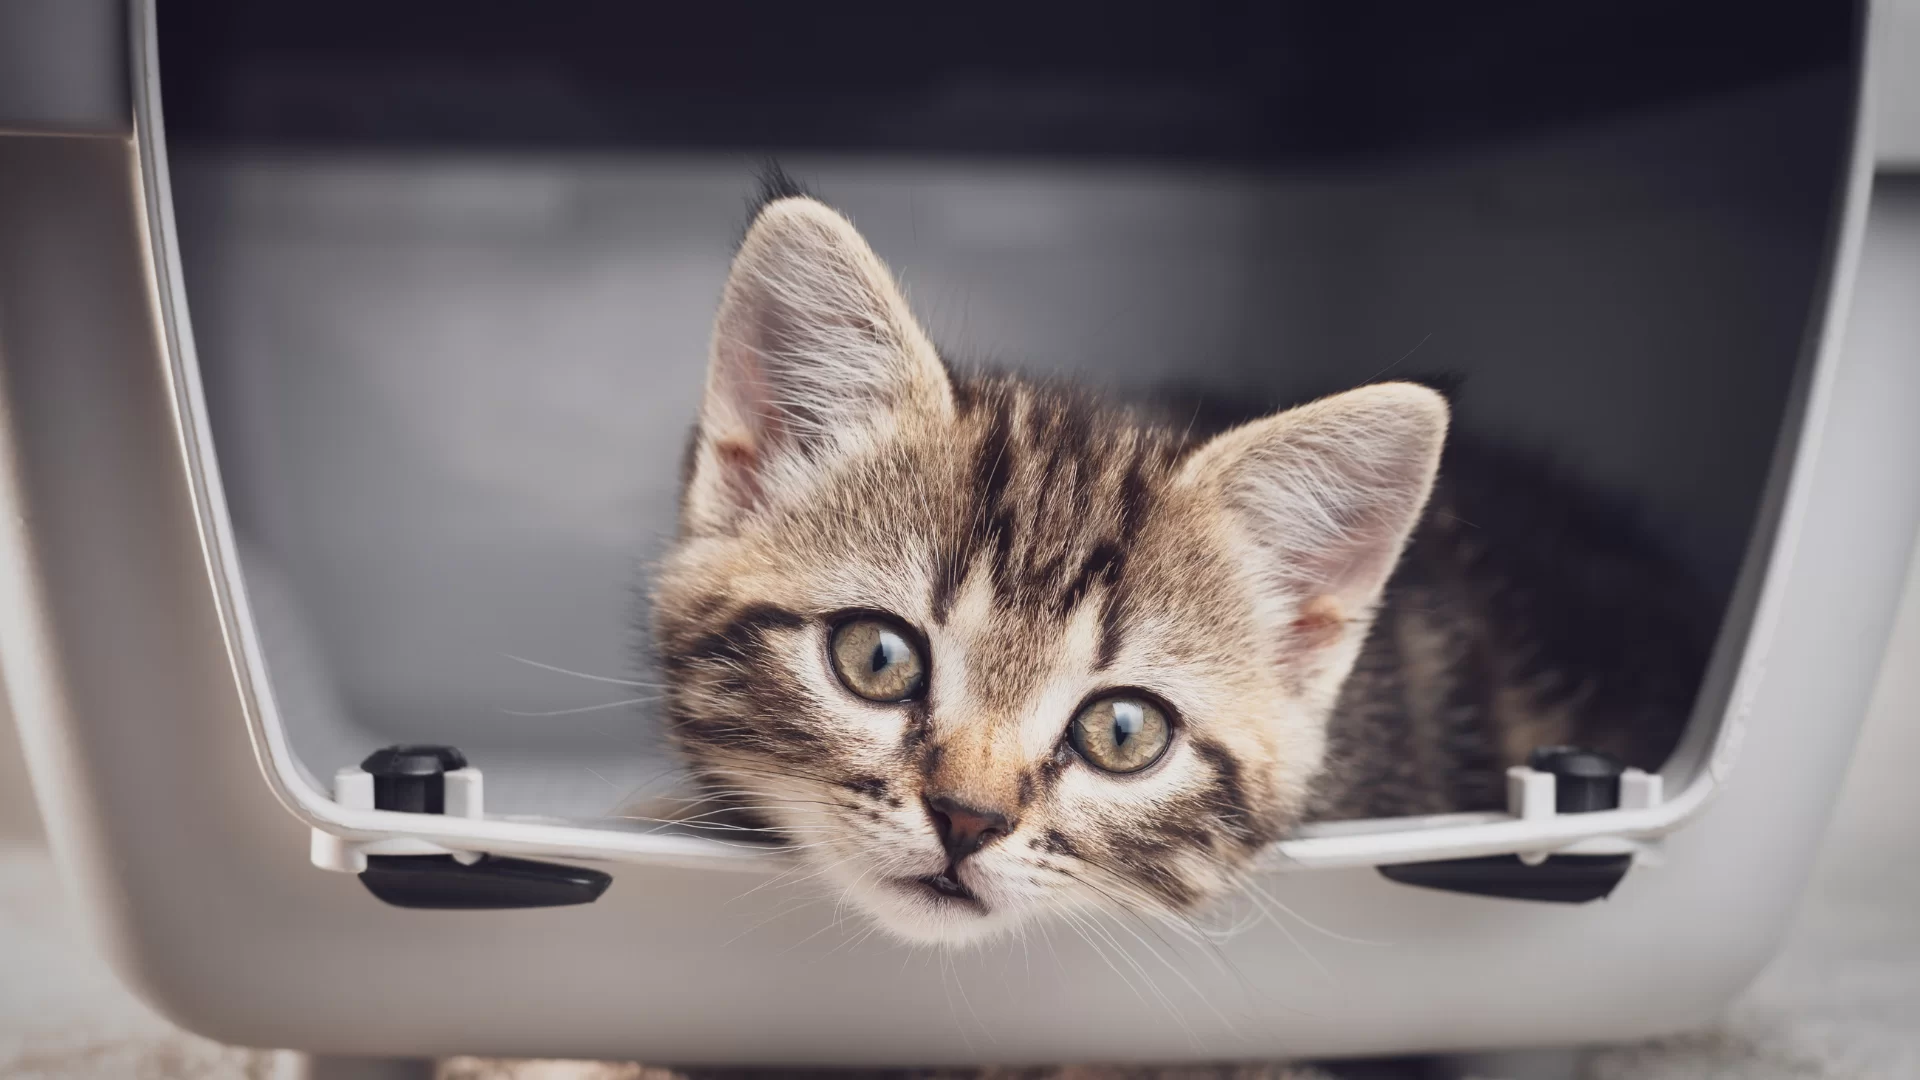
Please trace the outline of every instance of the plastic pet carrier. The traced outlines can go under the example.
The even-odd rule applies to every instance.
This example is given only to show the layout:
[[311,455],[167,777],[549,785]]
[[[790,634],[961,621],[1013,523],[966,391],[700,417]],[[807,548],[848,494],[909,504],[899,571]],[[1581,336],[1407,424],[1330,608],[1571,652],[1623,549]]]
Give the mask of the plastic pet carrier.
[[[1875,193],[1864,109],[1866,13],[1848,4],[1433,6],[1391,13],[1282,4],[1231,14],[776,7],[162,3],[14,4],[0,19],[0,445],[0,658],[54,846],[122,973],[183,1025],[231,1042],[342,1053],[614,1056],[673,1062],[954,1063],[1352,1055],[1624,1040],[1701,1023],[1767,960],[1795,903],[1865,705],[1920,512],[1920,372],[1911,351],[1920,191],[1892,181]],[[710,321],[760,162],[769,154],[852,217],[904,279],[935,337],[963,354],[1148,396],[1175,386],[1281,403],[1395,374],[1448,374],[1462,432],[1533,449],[1639,515],[1712,602],[1719,632],[1681,745],[1659,773],[1630,772],[1576,807],[1580,777],[1545,760],[1512,774],[1508,811],[1309,826],[1278,844],[1203,944],[1124,922],[948,953],[899,947],[793,882],[785,854],[631,820],[678,781],[635,661],[648,567],[674,529],[679,454],[701,390]]]

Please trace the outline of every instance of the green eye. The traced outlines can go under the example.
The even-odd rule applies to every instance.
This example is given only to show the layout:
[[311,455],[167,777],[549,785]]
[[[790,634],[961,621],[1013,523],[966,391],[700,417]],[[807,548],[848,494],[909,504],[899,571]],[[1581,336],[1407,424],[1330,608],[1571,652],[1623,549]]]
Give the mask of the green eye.
[[830,645],[833,666],[844,685],[860,697],[879,702],[901,702],[917,697],[923,692],[926,679],[926,662],[919,649],[905,631],[892,622],[875,617],[857,617],[834,628]]
[[1171,726],[1165,712],[1157,705],[1142,697],[1122,693],[1099,698],[1082,708],[1069,728],[1069,740],[1082,757],[1098,768],[1110,772],[1124,774],[1141,770],[1157,761],[1171,741]]

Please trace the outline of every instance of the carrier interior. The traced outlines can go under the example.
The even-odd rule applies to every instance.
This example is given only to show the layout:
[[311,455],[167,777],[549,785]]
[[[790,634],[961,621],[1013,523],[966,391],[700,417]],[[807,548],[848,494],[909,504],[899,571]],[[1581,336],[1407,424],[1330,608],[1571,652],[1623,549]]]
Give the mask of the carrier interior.
[[[1454,379],[1459,429],[1547,455],[1637,511],[1726,611],[1748,557],[1821,297],[1851,119],[1844,5],[1782,6],[1726,23],[1639,3],[1363,17],[1283,5],[1211,26],[1185,14],[1091,26],[1062,14],[885,16],[850,12],[641,13],[632,5],[466,5],[454,24],[359,4],[254,6],[161,2],[158,19],[174,210],[215,446],[282,723],[303,766],[320,778],[393,741],[453,743],[486,772],[490,811],[637,827],[609,815],[672,788],[676,772],[657,734],[645,639],[647,569],[673,531],[680,455],[702,384],[710,319],[762,158],[768,155],[851,216],[901,275],[922,318],[954,358],[1073,376],[1124,394],[1188,393],[1277,405],[1391,375]],[[1719,722],[1711,689],[1696,708],[1696,726]]]

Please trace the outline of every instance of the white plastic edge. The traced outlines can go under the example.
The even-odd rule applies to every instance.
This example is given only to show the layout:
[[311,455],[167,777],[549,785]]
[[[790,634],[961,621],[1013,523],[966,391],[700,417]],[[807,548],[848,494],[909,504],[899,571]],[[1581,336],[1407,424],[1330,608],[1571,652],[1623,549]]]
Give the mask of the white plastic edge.
[[[319,832],[351,842],[421,840],[433,850],[478,851],[713,869],[755,870],[787,862],[778,849],[669,834],[640,833],[576,824],[410,814],[343,806],[315,785],[292,753],[273,694],[244,583],[212,438],[182,280],[161,112],[153,0],[139,0],[131,20],[136,147],[147,219],[152,298],[165,333],[176,426],[195,499],[196,521],[256,761],[274,794],[293,815]],[[1752,704],[1762,690],[1783,596],[1797,551],[1808,499],[1807,480],[1822,444],[1862,239],[1873,170],[1870,71],[1859,71],[1848,176],[1798,445],[1793,452],[1786,493],[1757,608],[1708,761],[1672,799],[1651,807],[1528,819],[1452,814],[1447,825],[1421,819],[1390,819],[1323,830],[1309,827],[1270,848],[1263,869],[1288,870],[1347,867],[1513,853],[1539,853],[1656,839],[1683,825],[1709,802],[1734,765]]]

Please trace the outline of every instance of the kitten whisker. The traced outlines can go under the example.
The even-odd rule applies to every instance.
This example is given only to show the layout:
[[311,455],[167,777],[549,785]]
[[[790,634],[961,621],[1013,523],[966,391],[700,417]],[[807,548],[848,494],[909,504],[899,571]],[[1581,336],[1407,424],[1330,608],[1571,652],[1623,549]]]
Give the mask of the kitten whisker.
[[[781,841],[783,834],[795,831],[823,832],[834,831],[828,826],[799,826],[777,830],[722,822],[700,822],[669,818],[661,818],[638,815],[610,815],[605,819],[651,823],[662,826],[662,830],[652,830],[656,834],[668,827],[682,827],[695,830],[726,831],[764,835],[773,841]],[[797,849],[793,846],[782,842],[780,846],[790,849]]]
[[[1294,932],[1268,910],[1268,919],[1309,962],[1323,977],[1331,978],[1330,972],[1299,939]],[[1258,898],[1258,894],[1249,892],[1249,896],[1255,899],[1256,904],[1261,904],[1264,911],[1264,903]]]
[[[1110,903],[1110,911],[1122,918],[1131,918],[1141,922],[1172,952],[1176,947],[1157,933],[1139,914],[1140,909],[1152,913],[1167,927],[1180,934],[1184,940],[1205,950],[1216,967],[1236,980],[1246,992],[1253,989],[1245,975],[1187,915],[1169,909],[1156,899],[1099,864],[1082,856],[1081,861],[1107,879],[1112,890],[1085,876],[1078,875],[1063,867],[1046,867],[1096,891]],[[1183,973],[1176,970],[1175,974],[1182,978],[1196,994],[1206,1000]],[[1219,1015],[1230,1030],[1236,1030],[1230,1019]],[[1172,964],[1162,958],[1162,963],[1173,969]],[[1209,1000],[1208,1007],[1218,1013]]]
[[591,674],[511,654],[502,654],[502,656],[513,661],[544,670],[596,682],[646,689],[663,690],[669,688],[664,684],[658,684]]
[[659,697],[638,697],[623,700],[573,708],[543,711],[524,711],[504,709],[500,710],[504,715],[525,718],[535,718],[554,717],[589,713],[657,701]]
[[[1118,905],[1108,912],[1116,917],[1116,922],[1130,933],[1156,960],[1184,983],[1194,996],[1212,1012],[1228,1030],[1237,1036],[1239,1032],[1236,1026],[1198,987],[1189,976],[1158,950],[1127,923],[1128,918],[1138,921],[1165,946],[1170,954],[1176,954],[1176,947],[1158,934],[1153,927],[1125,905]],[[1189,1027],[1189,1035],[1194,1034]]]
[[778,908],[772,913],[759,920],[722,943],[722,948],[728,947],[757,930],[818,901],[814,898],[804,897]]
[[[1168,960],[1136,931],[1126,924],[1123,917],[1132,914],[1126,905],[1087,879],[1069,875],[1100,892],[1114,905],[1111,909],[1105,909],[1109,915],[1119,917],[1119,925],[1135,938],[1159,963],[1183,981],[1192,992],[1231,1030],[1235,1030],[1231,1021],[1218,1011],[1186,974]],[[1148,980],[1156,995],[1162,999],[1170,1012],[1174,1011],[1170,1002],[1135,959],[1115,940],[1115,948]],[[1195,1033],[1184,1017],[1176,1017],[1191,1037],[1195,1037]],[[1172,952],[1175,947],[1162,937],[1161,942]],[[1152,933],[1153,927],[1142,922]]]
[[964,981],[960,974],[958,960],[950,954],[942,954],[948,956],[951,961],[951,967],[955,988],[959,991],[962,1000],[975,1022],[979,1026],[990,1042],[998,1043],[997,1036],[991,1027],[985,1024],[971,1003],[970,997],[964,987]]
[[824,807],[831,808],[839,805],[828,800],[789,800],[777,803],[752,803],[730,804],[724,807],[694,815],[674,819],[684,821],[697,821],[720,814],[757,811],[780,811],[799,812],[802,806]]
[[936,953],[940,967],[940,979],[943,992],[946,998],[954,1028],[960,1033],[970,1054],[972,1053],[973,1045],[971,1036],[960,1022],[957,1011],[954,1007],[950,983],[946,977],[951,957],[949,952],[943,950]]
[[864,943],[878,933],[882,928],[880,922],[870,919],[870,924],[864,932],[838,945],[826,955],[831,955],[844,947],[850,952],[855,951]]
[[1154,1008],[1133,982],[1112,960],[1091,934],[1084,921],[1075,913],[1067,909],[1062,909],[1058,913],[1092,950],[1136,997],[1143,1007],[1150,1010]]
[[[873,868],[869,867],[856,877],[854,881],[845,887],[835,899],[830,920],[819,929],[783,951],[783,955],[796,949],[817,937],[822,933],[842,926],[846,912],[846,904],[854,889],[863,882]],[[835,950],[829,950],[829,956]]]
[[805,870],[813,871],[806,876],[789,883],[798,884],[822,876],[830,869],[844,863],[854,857],[850,855],[825,866],[816,866],[805,863],[797,863],[791,868],[743,892],[726,902],[728,906],[767,888],[780,884],[786,879]]
[[1331,939],[1345,943],[1370,947],[1391,947],[1394,943],[1353,937],[1341,934],[1327,929],[1309,920],[1280,901],[1249,878],[1243,884],[1244,886],[1305,926]]

